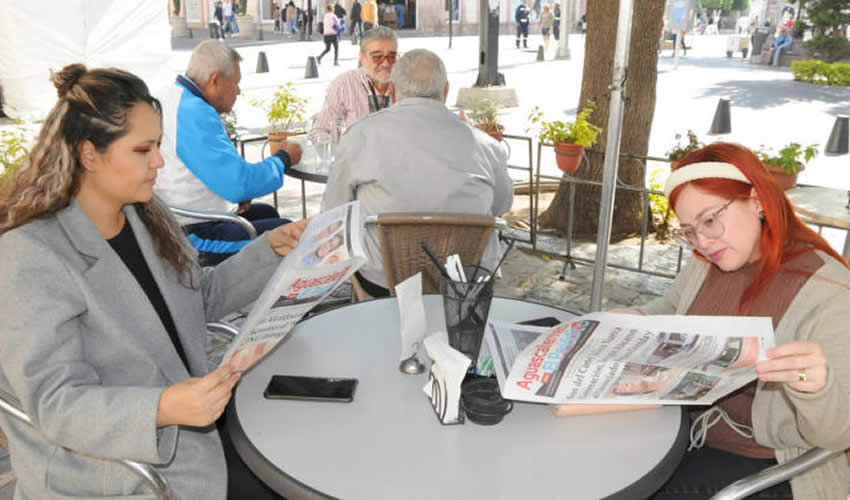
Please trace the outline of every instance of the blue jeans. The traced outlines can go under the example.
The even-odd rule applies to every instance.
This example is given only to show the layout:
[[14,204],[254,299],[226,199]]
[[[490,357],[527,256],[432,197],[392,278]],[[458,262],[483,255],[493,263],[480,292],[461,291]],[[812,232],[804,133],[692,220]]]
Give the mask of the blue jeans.
[[404,4],[395,4],[395,8],[397,20],[397,28],[399,29],[404,27],[405,8]]
[[297,22],[297,18],[295,18],[287,21],[289,33],[294,35],[298,33]]
[[237,19],[236,21],[236,16],[232,15],[230,16],[226,16],[226,23],[225,32],[230,32],[235,34],[239,34],[239,29]]
[[358,30],[358,35],[361,39],[363,35],[363,24],[362,20],[358,20],[351,23],[351,34],[354,34],[355,25],[356,26]]
[[773,58],[772,65],[777,66],[779,63],[780,56],[782,51],[788,49],[792,44],[791,40],[788,40],[778,46],[773,48]]

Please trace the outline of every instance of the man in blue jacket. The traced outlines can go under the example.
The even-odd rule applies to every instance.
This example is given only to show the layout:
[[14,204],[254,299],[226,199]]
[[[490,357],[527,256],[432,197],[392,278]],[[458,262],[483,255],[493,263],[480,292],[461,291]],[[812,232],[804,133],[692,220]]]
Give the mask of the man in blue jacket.
[[520,48],[520,37],[522,37],[523,48],[527,48],[527,43],[529,24],[530,10],[527,4],[528,0],[522,0],[520,4],[516,9],[515,14],[515,21],[517,24],[516,48]]
[[[158,196],[171,206],[198,210],[220,212],[232,211],[238,203],[238,213],[252,223],[259,234],[289,222],[281,218],[274,207],[250,202],[251,199],[272,193],[282,186],[285,168],[300,161],[301,149],[296,143],[284,142],[281,151],[259,163],[248,163],[241,157],[226,133],[220,114],[231,110],[239,92],[241,55],[218,40],[205,40],[193,51],[186,74],[177,77],[177,81],[159,93],[163,111],[163,136],[160,150],[166,163],[159,173],[155,189]],[[199,252],[202,264],[214,265],[237,252],[251,241],[248,233],[237,224],[226,222],[204,222],[178,217],[192,244]]]

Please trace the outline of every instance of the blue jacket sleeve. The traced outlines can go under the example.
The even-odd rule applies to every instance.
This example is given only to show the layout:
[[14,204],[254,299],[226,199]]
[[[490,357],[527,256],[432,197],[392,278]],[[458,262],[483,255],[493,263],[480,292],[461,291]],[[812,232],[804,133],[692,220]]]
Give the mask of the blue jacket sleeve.
[[280,188],[283,183],[284,168],[288,167],[275,155],[257,163],[249,163],[241,157],[227,135],[221,119],[209,105],[201,101],[183,99],[178,110],[177,142],[177,155],[190,171],[212,191],[228,201],[235,203],[266,195]]

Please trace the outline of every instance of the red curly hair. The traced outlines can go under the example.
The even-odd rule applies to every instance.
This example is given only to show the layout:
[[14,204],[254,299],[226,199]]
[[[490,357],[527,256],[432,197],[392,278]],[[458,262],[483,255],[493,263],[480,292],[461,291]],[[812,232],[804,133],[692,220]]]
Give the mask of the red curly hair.
[[[772,176],[757,156],[745,147],[736,144],[717,142],[688,154],[672,170],[700,162],[725,162],[735,166],[750,180],[751,185],[731,179],[711,178],[698,179],[681,185],[674,189],[669,198],[671,206],[675,206],[683,185],[691,184],[703,191],[729,200],[749,198],[753,188],[756,192],[765,216],[760,241],[761,256],[756,280],[744,291],[740,306],[742,312],[755,299],[761,289],[785,263],[804,253],[820,249],[846,266],[847,262],[818,234],[802,222],[796,215],[792,205]],[[697,257],[707,261],[705,257],[694,251]]]

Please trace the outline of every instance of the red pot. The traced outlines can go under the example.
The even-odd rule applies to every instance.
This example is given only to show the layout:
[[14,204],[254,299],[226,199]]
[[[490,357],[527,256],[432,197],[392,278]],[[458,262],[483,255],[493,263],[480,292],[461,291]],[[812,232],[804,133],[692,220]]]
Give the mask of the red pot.
[[503,137],[503,130],[498,130],[500,131],[492,132],[487,132],[488,134],[489,135],[497,141],[502,141]]
[[766,166],[773,176],[780,188],[784,190],[788,190],[793,188],[796,186],[798,174],[806,168],[804,167],[799,168],[794,174],[786,174],[785,170],[780,167],[772,165],[766,165]]
[[584,147],[574,144],[566,144],[560,143],[555,145],[556,161],[559,168],[566,173],[573,173],[580,167]]

